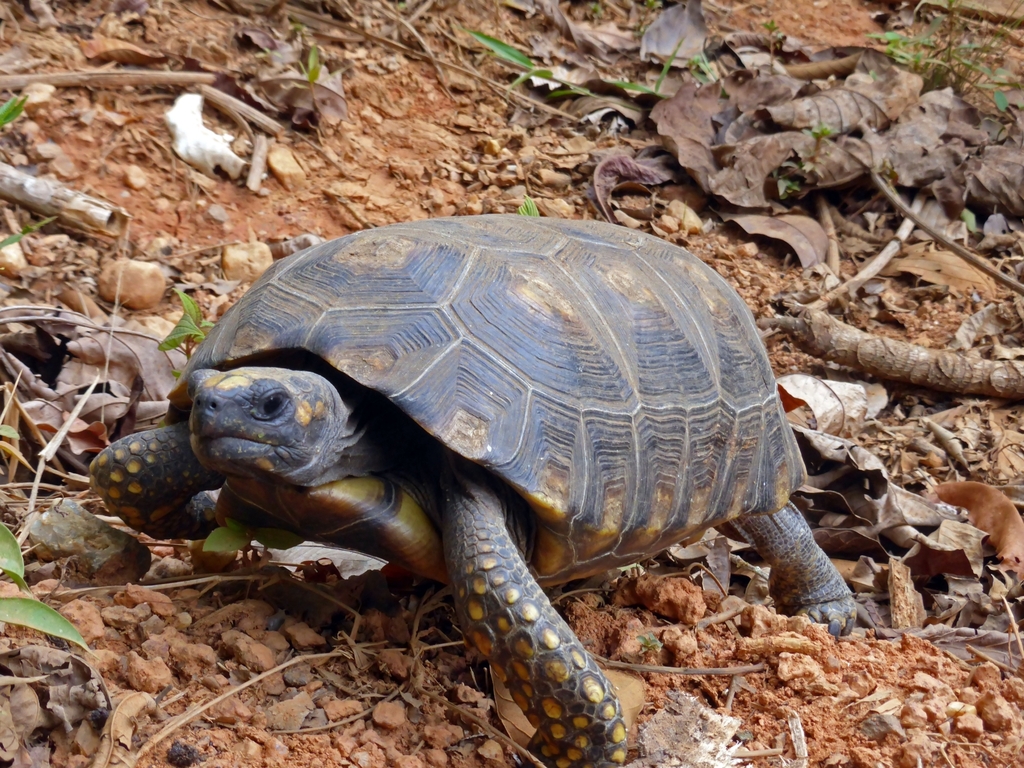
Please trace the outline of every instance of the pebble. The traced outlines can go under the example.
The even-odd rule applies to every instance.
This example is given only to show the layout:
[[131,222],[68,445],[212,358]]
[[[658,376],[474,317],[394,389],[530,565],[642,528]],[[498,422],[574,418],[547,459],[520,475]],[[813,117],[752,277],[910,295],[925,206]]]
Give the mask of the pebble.
[[267,720],[267,728],[271,730],[296,730],[301,727],[307,715],[315,708],[311,696],[303,691],[299,693],[294,697],[288,700],[279,702],[265,708]]
[[146,579],[165,579],[178,578],[191,575],[193,571],[192,566],[188,563],[180,559],[173,557],[165,557],[154,563],[146,575]]
[[1001,694],[990,691],[983,694],[978,700],[976,704],[978,715],[990,730],[999,732],[1009,730],[1013,724],[1016,712],[1014,707]]
[[540,199],[535,201],[541,213],[545,216],[551,218],[572,218],[575,214],[575,207],[565,199],[559,198],[555,199]]
[[267,677],[262,684],[262,688],[265,695],[270,696],[279,696],[285,692],[287,685],[282,674],[278,672]]
[[780,679],[786,682],[799,678],[816,679],[824,674],[822,667],[817,661],[803,654],[784,653],[779,654],[777,673]]
[[918,768],[918,766],[930,766],[939,764],[938,759],[938,747],[930,737],[921,735],[903,745],[898,757],[898,768]]
[[170,658],[174,661],[177,669],[182,676],[191,679],[199,678],[216,667],[219,660],[218,655],[209,644],[180,641],[171,643],[169,649]]
[[152,612],[148,605],[144,604],[131,609],[121,605],[115,605],[103,608],[101,612],[102,619],[106,625],[121,631],[133,629],[151,616]]
[[892,715],[874,713],[863,720],[860,727],[863,734],[868,738],[879,742],[884,740],[887,735],[894,734],[902,739],[906,739],[906,733],[900,721]]
[[137,165],[131,164],[124,169],[124,182],[130,189],[138,191],[149,187],[149,180],[145,171]]
[[384,669],[395,679],[404,681],[409,679],[410,674],[411,662],[410,658],[398,649],[391,648],[383,650],[378,657],[380,665]]
[[985,662],[975,667],[970,676],[968,684],[973,687],[983,692],[990,690],[997,690],[1001,682],[1001,671],[996,665],[989,662]]
[[129,684],[135,690],[150,693],[157,693],[173,683],[173,679],[171,671],[163,660],[159,658],[148,660],[144,659],[134,651],[130,651],[128,655],[126,676]]
[[333,721],[341,720],[361,713],[364,709],[363,704],[359,701],[351,699],[340,700],[332,697],[326,700],[321,699],[318,705],[322,707],[327,716],[328,720]]
[[386,730],[394,730],[402,725],[406,722],[406,714],[405,705],[399,702],[382,702],[376,706],[373,712],[372,717],[374,724]]
[[327,641],[318,633],[311,628],[304,622],[296,622],[296,623],[283,627],[282,632],[295,650],[300,651],[312,650],[322,648],[327,645]]
[[900,714],[900,722],[904,728],[922,728],[926,727],[929,721],[928,713],[923,706],[920,701],[906,700],[902,708]]
[[443,749],[461,740],[465,735],[463,729],[459,726],[452,724],[445,724],[441,725],[428,725],[424,727],[424,737],[428,745],[436,749]]
[[424,750],[423,754],[427,764],[431,768],[445,768],[448,764],[448,758],[447,753],[442,749],[433,748]]
[[500,762],[504,760],[504,751],[498,742],[493,739],[487,739],[478,748],[478,755],[485,760],[496,762]]
[[265,272],[273,263],[274,259],[270,248],[267,244],[260,242],[231,244],[224,247],[221,260],[222,270],[227,280],[238,280],[244,282],[252,282]]
[[162,633],[166,625],[164,620],[158,616],[153,615],[139,624],[144,637],[148,637]]
[[290,651],[290,645],[287,639],[281,632],[274,630],[264,631],[260,637],[260,641],[269,647],[277,654],[281,654]]
[[258,764],[262,758],[263,750],[261,746],[251,739],[245,738],[235,746],[233,751],[244,760],[252,761]]
[[549,169],[541,169],[538,173],[541,182],[546,186],[555,189],[564,189],[570,186],[572,182],[571,175]]
[[235,696],[231,696],[215,705],[209,711],[209,715],[215,722],[227,725],[231,725],[248,722],[253,716],[252,710],[248,707]]
[[290,148],[280,144],[276,144],[270,148],[267,157],[267,166],[270,171],[286,190],[292,191],[304,185],[306,181],[306,174],[296,160]]
[[955,728],[957,733],[971,740],[979,738],[984,732],[984,724],[980,717],[975,714],[965,714],[955,719]]
[[20,242],[16,242],[0,248],[0,275],[7,277],[16,278],[29,266]]
[[211,219],[219,223],[226,223],[229,219],[229,215],[226,209],[221,204],[214,204],[209,206],[206,215]]
[[172,616],[177,611],[170,597],[163,593],[145,588],[135,584],[128,584],[125,589],[114,596],[114,603],[131,608],[144,604],[149,606],[153,614],[165,618]]
[[27,115],[32,115],[39,111],[40,107],[50,101],[56,91],[56,87],[50,84],[42,83],[34,83],[25,87],[21,92],[21,96],[25,98],[24,111]]
[[424,759],[418,755],[400,755],[395,761],[396,768],[425,768]]
[[105,629],[99,608],[92,603],[80,599],[76,599],[62,606],[59,612],[74,625],[87,643],[95,642],[103,637],[105,633]]
[[276,663],[273,651],[265,645],[254,640],[241,632],[234,630],[230,630],[221,634],[221,639],[224,645],[232,654],[235,659],[252,671],[259,672],[264,672],[274,667]]
[[668,214],[664,214],[659,219],[660,224],[662,229],[671,234],[677,233],[680,228],[680,221],[675,217]]
[[298,664],[284,670],[282,678],[287,685],[298,688],[308,685],[313,676],[307,664]]
[[[166,279],[160,267],[154,263],[129,259],[108,262],[101,271],[98,283],[99,294],[104,300],[112,303],[119,299],[121,304],[131,309],[149,309],[158,305],[163,298],[166,287]],[[118,284],[120,279],[120,291]]]

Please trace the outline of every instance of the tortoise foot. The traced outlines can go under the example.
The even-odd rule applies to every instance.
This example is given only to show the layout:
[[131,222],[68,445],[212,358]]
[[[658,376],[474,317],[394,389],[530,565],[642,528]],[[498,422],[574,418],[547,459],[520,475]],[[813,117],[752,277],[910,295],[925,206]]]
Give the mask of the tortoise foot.
[[830,633],[836,637],[848,634],[853,628],[856,617],[856,604],[851,594],[837,599],[799,607],[791,613],[807,615],[813,622],[827,625]]

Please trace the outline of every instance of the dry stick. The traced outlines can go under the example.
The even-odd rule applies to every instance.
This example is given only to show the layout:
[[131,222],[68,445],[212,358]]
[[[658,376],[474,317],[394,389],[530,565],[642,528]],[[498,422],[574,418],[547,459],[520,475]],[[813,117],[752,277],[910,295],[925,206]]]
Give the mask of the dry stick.
[[284,125],[254,108],[244,102],[213,87],[205,85],[200,85],[199,92],[214,106],[231,113],[239,115],[264,131],[276,137],[280,136],[286,129]]
[[874,335],[840,322],[823,310],[808,310],[800,317],[778,317],[759,321],[759,327],[779,328],[788,332],[800,348],[809,354],[887,379],[930,388],[939,391],[1014,399],[1024,399],[1024,361],[990,361],[947,350],[935,350],[906,342]]
[[250,160],[250,166],[246,182],[246,187],[252,192],[257,193],[260,191],[262,180],[267,168],[267,157],[270,145],[270,141],[265,134],[260,133],[256,135],[253,151]]
[[38,178],[24,173],[7,164],[0,163],[0,198],[45,217],[56,216],[60,223],[73,228],[116,238],[122,236],[131,217],[125,210],[109,203],[74,190],[54,180]]
[[180,72],[141,70],[85,70],[87,71],[0,76],[0,90],[19,90],[31,84],[40,83],[50,84],[56,87],[88,87],[110,89],[117,89],[129,86],[185,86],[201,84],[211,85],[215,82],[217,75],[213,73],[195,72]]
[[[1016,642],[1022,661],[1017,673],[1020,676],[1024,677],[1021,671],[1024,667],[1024,643],[1019,632],[1015,618],[1010,605],[1005,596],[1003,595],[1002,600],[1004,607],[1007,612],[1011,630]],[[1012,661],[1012,655],[1010,657]]]
[[[915,222],[908,217],[903,221],[892,240],[875,256],[864,263],[857,275],[828,292],[816,301],[808,306],[813,309],[818,309],[827,306],[833,298],[846,292],[853,293],[869,280],[876,276],[885,269],[891,261],[900,251],[904,243],[914,229]],[[925,197],[924,192],[919,192],[915,198],[910,210],[920,212],[923,208]]]
[[819,193],[816,200],[819,220],[828,238],[828,248],[826,264],[836,277],[840,277],[840,250],[835,226],[830,213],[828,204],[823,194]]
[[788,715],[788,723],[790,730],[790,734],[794,749],[796,758],[793,765],[799,768],[805,768],[808,764],[808,749],[805,734],[799,714],[793,709]]
[[940,233],[919,217],[920,210],[916,211],[908,209],[900,197],[888,182],[884,180],[877,171],[871,171],[871,177],[874,184],[904,216],[942,245],[975,268],[989,276],[1004,286],[1019,294],[1024,296],[1024,284],[1006,275],[987,261]]
[[601,665],[611,668],[646,673],[665,674],[718,676],[723,675],[739,675],[760,672],[765,669],[764,663],[750,665],[719,668],[685,668],[654,665],[636,664],[611,660],[600,656],[594,655]]
[[984,662],[988,662],[993,664],[1001,669],[1011,675],[1015,674],[1015,669],[1011,666],[1004,663],[976,648],[970,645],[966,645],[965,649],[974,656]]
[[143,756],[150,752],[163,740],[217,704],[227,699],[245,689],[289,667],[301,662],[310,663],[316,661],[342,657],[348,653],[348,649],[341,651],[335,651],[318,654],[297,656],[226,691],[222,694],[174,718],[160,731],[148,740],[139,750],[135,757],[135,765],[139,764]]

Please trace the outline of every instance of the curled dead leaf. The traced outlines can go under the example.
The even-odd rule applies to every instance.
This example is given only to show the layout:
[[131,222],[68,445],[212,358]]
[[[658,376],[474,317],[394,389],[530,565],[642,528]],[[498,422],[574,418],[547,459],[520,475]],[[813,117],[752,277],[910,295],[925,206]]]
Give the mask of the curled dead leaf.
[[111,61],[123,64],[137,66],[155,66],[168,62],[168,57],[162,54],[153,53],[125,41],[117,39],[94,35],[92,39],[80,41],[80,46],[83,53],[87,58],[102,61]]
[[986,291],[990,296],[995,293],[996,285],[991,277],[969,264],[952,252],[936,249],[932,243],[926,242],[904,247],[902,256],[893,260],[887,268],[883,270],[882,275],[889,276],[901,273],[912,274],[929,283],[948,286],[967,292],[976,289]]
[[624,155],[613,155],[601,161],[594,170],[592,185],[592,193],[598,207],[610,222],[614,223],[616,219],[610,205],[610,198],[616,187],[624,183],[643,184],[661,184],[676,178],[678,173],[675,160],[669,155],[663,153],[656,157],[639,157],[635,159]]
[[752,214],[722,214],[723,219],[733,222],[750,234],[755,234],[783,241],[793,249],[805,269],[825,261],[828,248],[828,238],[824,230],[816,220],[807,216],[793,215],[786,215],[775,217]]
[[686,68],[692,58],[702,53],[709,32],[704,18],[701,0],[689,0],[681,4],[667,7],[659,15],[647,28],[641,40],[640,57],[642,61],[650,61],[653,57],[662,62],[672,59],[672,66]]
[[987,533],[1003,565],[1016,573],[1019,577],[1024,578],[1024,521],[1012,501],[997,489],[979,482],[967,481],[940,484],[933,492],[943,502],[967,509],[971,523],[976,527]]
[[861,384],[835,381],[828,382],[806,374],[789,374],[778,378],[777,383],[790,422],[801,423],[796,410],[801,405],[807,406],[814,415],[817,429],[822,432],[849,437],[858,433],[865,420],[868,409],[867,393]]
[[100,744],[90,768],[109,768],[113,766],[123,766],[129,768],[135,765],[135,758],[132,752],[132,741],[137,725],[137,719],[143,715],[152,715],[156,710],[155,700],[147,693],[133,692],[121,699],[107,720],[100,739]]

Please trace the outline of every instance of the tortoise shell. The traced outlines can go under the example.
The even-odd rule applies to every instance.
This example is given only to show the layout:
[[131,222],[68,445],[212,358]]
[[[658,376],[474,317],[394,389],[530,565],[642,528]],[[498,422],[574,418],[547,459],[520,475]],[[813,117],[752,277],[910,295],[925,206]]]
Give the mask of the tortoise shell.
[[[524,496],[537,519],[532,562],[542,582],[555,583],[628,563],[739,515],[773,513],[804,480],[803,464],[777,395],[775,379],[749,309],[727,283],[691,253],[651,236],[604,223],[493,215],[426,220],[361,232],[313,247],[275,264],[224,316],[190,360],[186,373],[203,368],[227,369],[300,349],[312,353],[360,384],[381,393],[445,446],[492,471]],[[171,397],[177,407],[189,408],[183,385]]]

